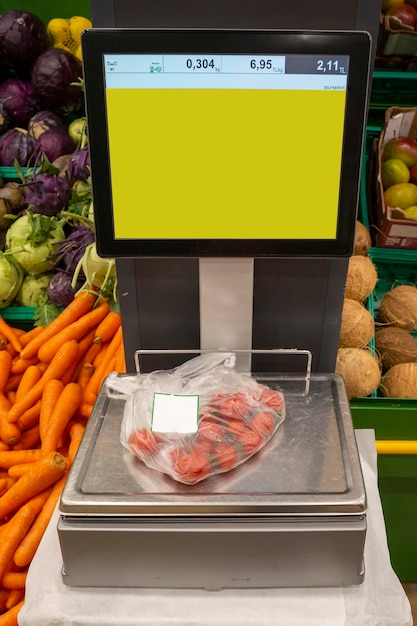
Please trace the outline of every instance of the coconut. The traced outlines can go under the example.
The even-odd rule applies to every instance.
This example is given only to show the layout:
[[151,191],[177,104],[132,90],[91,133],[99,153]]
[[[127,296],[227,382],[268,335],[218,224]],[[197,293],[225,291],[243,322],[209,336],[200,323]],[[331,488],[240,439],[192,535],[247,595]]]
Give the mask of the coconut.
[[370,234],[368,230],[363,223],[358,220],[357,219],[356,223],[354,239],[354,248],[353,255],[362,255],[366,256],[371,246],[371,238]]
[[400,285],[385,293],[380,304],[378,317],[380,321],[409,331],[417,330],[417,288],[412,285]]
[[354,255],[349,260],[345,291],[345,297],[362,302],[366,300],[375,288],[378,279],[376,267],[368,256]]
[[335,372],[343,377],[345,384],[347,395],[349,400],[356,397],[365,397],[369,395],[378,388],[381,378],[380,366],[378,360],[373,356],[369,350],[362,348],[339,348],[337,354]]
[[377,331],[375,335],[375,346],[384,369],[388,369],[391,367],[400,363],[414,362],[417,358],[417,342],[409,332],[401,328],[395,327],[386,327]]
[[392,398],[417,398],[417,363],[400,363],[390,368],[384,375],[381,380],[380,389],[384,396]]
[[362,348],[369,344],[374,334],[374,322],[373,317],[363,304],[355,300],[345,298],[343,306],[339,340],[339,347],[351,347]]

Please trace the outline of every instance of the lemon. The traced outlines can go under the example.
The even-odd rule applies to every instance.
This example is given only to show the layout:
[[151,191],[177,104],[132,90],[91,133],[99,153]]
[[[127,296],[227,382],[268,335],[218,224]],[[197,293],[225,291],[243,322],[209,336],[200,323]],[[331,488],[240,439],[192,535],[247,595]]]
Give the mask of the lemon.
[[417,185],[410,183],[400,183],[392,186],[385,190],[384,195],[384,201],[386,206],[395,207],[405,210],[407,208],[417,204]]
[[82,49],[80,44],[75,50],[73,54],[74,54],[75,58],[76,56],[81,62],[82,60]]
[[404,211],[408,218],[411,218],[417,220],[417,206],[410,206],[412,207],[407,207]]
[[48,32],[54,43],[64,43],[64,41],[71,37],[71,30],[68,21],[62,18],[52,18],[47,25]]
[[400,183],[408,183],[410,179],[410,172],[408,167],[402,160],[393,158],[386,161],[382,164],[381,169],[381,177],[383,185],[385,189],[393,185]]
[[72,54],[72,49],[71,49],[63,43],[59,42],[57,43],[55,43],[53,47],[61,49]]
[[81,34],[84,30],[92,27],[92,22],[87,18],[80,16],[74,16],[70,18],[69,23],[72,38],[78,43],[80,42],[80,38]]

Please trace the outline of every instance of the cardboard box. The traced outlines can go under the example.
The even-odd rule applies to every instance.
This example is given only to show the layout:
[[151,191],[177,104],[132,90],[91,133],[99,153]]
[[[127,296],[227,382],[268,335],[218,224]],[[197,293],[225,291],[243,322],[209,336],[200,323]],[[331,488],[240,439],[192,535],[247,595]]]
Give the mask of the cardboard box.
[[417,33],[413,27],[405,25],[394,16],[381,15],[377,51],[378,56],[388,57],[392,56],[399,57],[412,57],[417,55]]
[[417,139],[417,108],[404,108],[392,107],[386,111],[385,123],[379,138],[374,141],[373,152],[373,164],[369,173],[372,214],[372,219],[375,229],[375,244],[380,247],[409,249],[417,250],[417,220],[407,217],[401,208],[386,206],[384,202],[384,190],[380,176],[383,149],[389,140],[396,137],[405,136]]

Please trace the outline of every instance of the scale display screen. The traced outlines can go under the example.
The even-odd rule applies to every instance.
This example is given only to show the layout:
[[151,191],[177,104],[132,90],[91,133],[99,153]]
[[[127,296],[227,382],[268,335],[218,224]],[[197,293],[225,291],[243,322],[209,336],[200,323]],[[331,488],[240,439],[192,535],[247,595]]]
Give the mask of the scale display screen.
[[83,34],[83,55],[98,252],[106,256],[269,256],[292,255],[349,256],[352,248],[356,213],[369,64],[369,36],[365,33],[311,33],[272,31],[193,31],[105,30],[93,29]]

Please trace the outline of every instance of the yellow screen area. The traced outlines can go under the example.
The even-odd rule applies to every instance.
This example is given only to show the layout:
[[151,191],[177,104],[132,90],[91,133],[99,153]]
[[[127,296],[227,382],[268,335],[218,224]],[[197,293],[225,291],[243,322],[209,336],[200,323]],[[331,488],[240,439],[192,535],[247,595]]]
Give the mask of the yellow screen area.
[[248,239],[283,238],[332,239],[336,237],[345,98],[345,91],[315,91],[222,89],[121,89],[106,89],[115,237],[131,239]]

